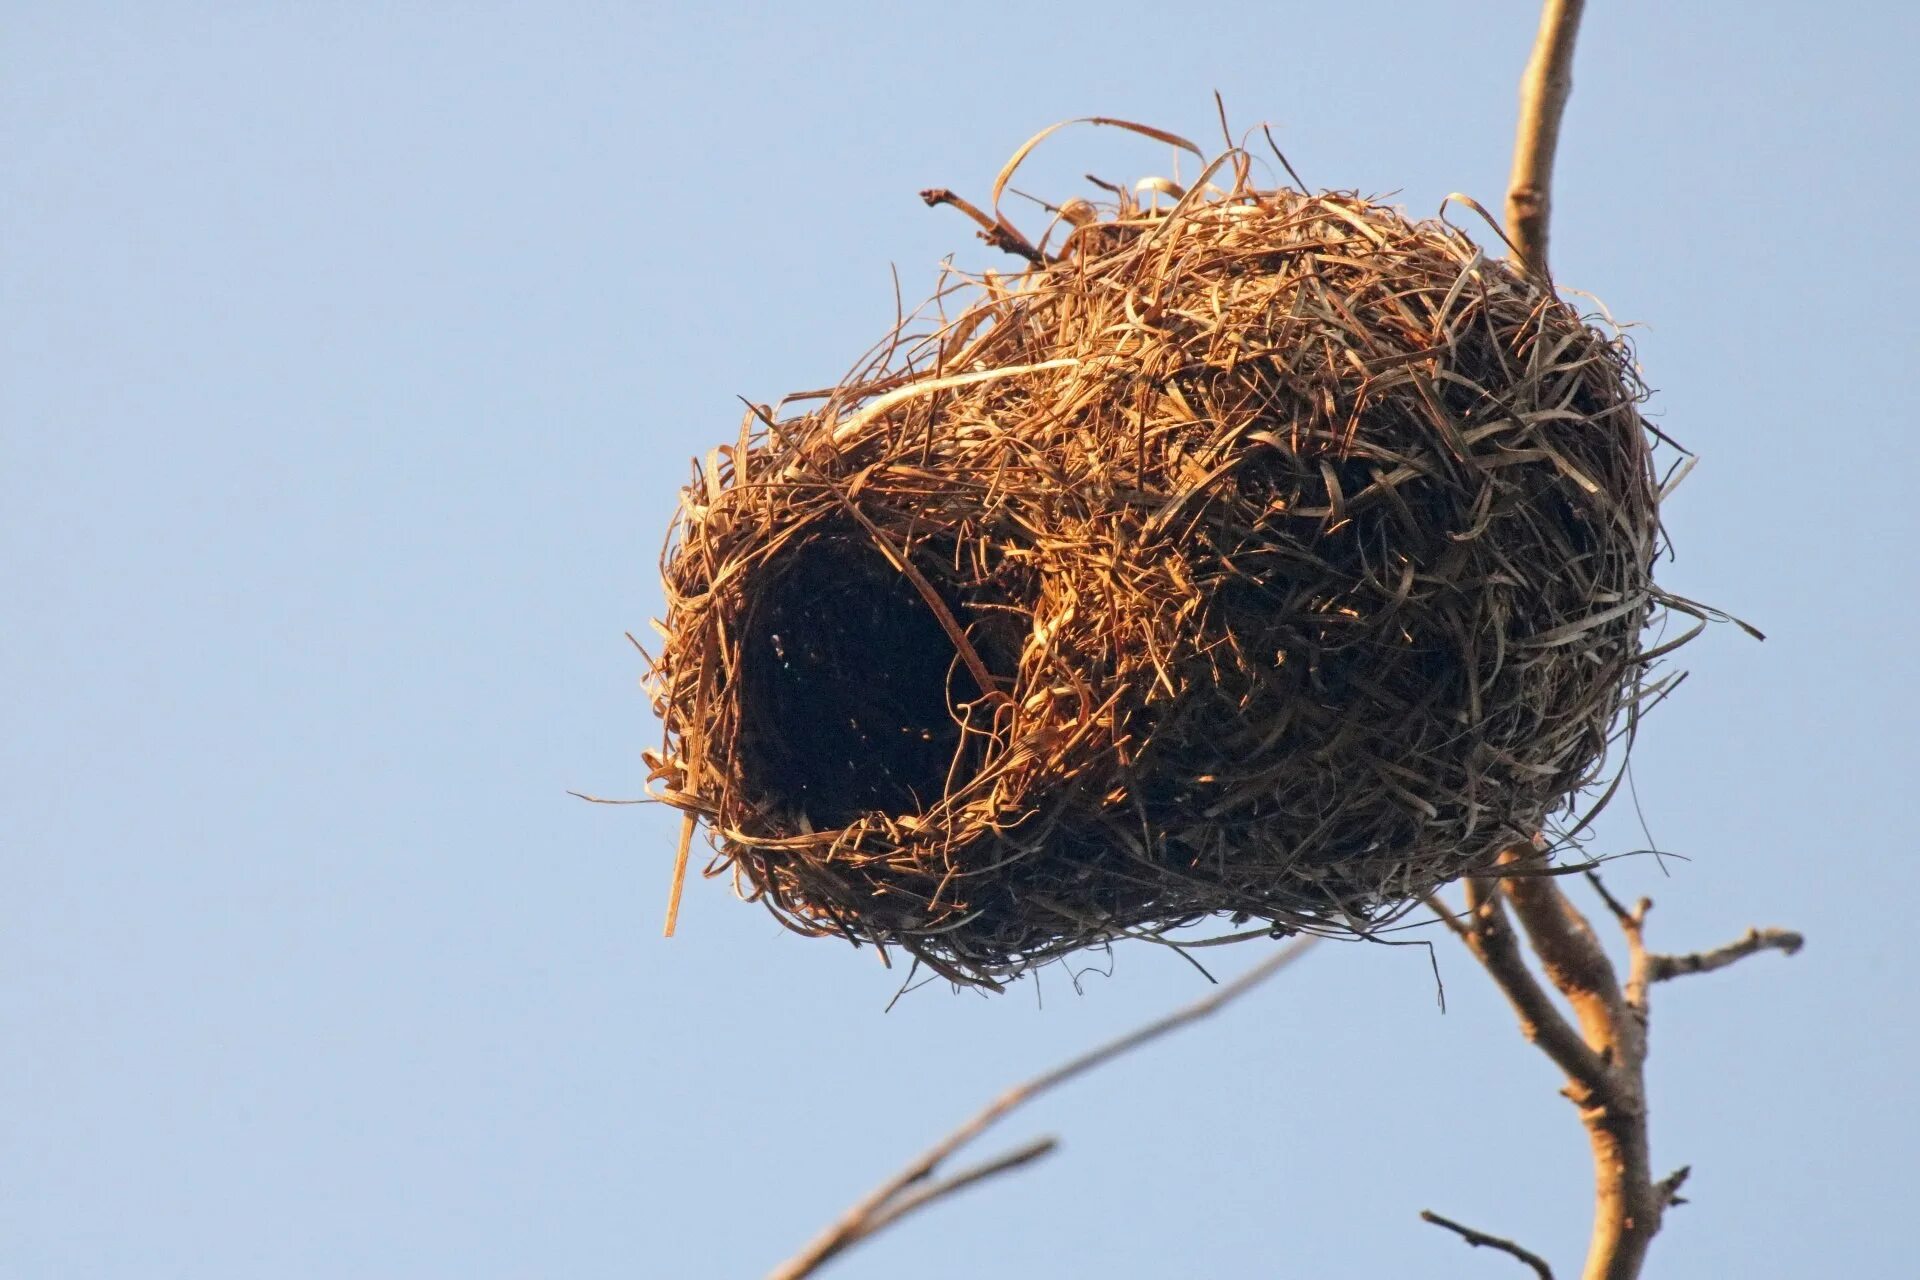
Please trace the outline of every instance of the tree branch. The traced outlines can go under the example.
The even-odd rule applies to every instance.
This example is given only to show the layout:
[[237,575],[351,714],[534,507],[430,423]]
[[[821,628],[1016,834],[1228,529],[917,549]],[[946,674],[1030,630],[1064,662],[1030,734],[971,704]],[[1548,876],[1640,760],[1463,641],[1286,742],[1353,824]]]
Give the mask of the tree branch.
[[860,1237],[872,1235],[910,1213],[976,1183],[1036,1161],[1050,1154],[1059,1147],[1058,1139],[1050,1135],[1032,1141],[995,1158],[970,1167],[936,1183],[928,1184],[897,1197],[864,1226]]
[[[1678,1193],[1689,1171],[1683,1168],[1656,1182],[1651,1171],[1644,1070],[1648,1047],[1648,989],[1653,981],[1722,967],[1761,950],[1797,951],[1804,941],[1798,934],[1778,929],[1750,930],[1743,939],[1715,950],[1678,957],[1648,953],[1643,930],[1652,903],[1644,897],[1629,909],[1593,874],[1587,877],[1620,926],[1628,944],[1629,962],[1625,984],[1589,923],[1545,871],[1544,855],[1536,845],[1517,845],[1500,855],[1503,878],[1468,880],[1469,915],[1462,925],[1436,897],[1428,902],[1482,963],[1517,1012],[1523,1033],[1567,1073],[1566,1096],[1575,1103],[1588,1134],[1595,1174],[1595,1218],[1583,1280],[1635,1280],[1666,1209],[1685,1202]],[[1577,1033],[1527,965],[1501,907],[1503,897],[1511,905],[1549,983],[1572,1009],[1580,1026]]]
[[[1647,1051],[1645,1010],[1630,1003],[1611,962],[1586,919],[1548,876],[1510,875],[1502,883],[1548,979],[1573,1008],[1588,1046],[1607,1064],[1593,1084],[1577,1080],[1567,1096],[1578,1106],[1589,1137],[1595,1174],[1594,1224],[1583,1274],[1585,1280],[1635,1280],[1666,1206],[1652,1179],[1643,1068]],[[1522,871],[1534,869],[1510,853],[1504,861]],[[1637,923],[1629,940],[1639,937]]]
[[1497,881],[1476,878],[1467,881],[1468,925],[1462,938],[1494,979],[1515,1010],[1524,1038],[1535,1044],[1586,1092],[1599,1086],[1607,1066],[1582,1039],[1529,970],[1519,948],[1516,935],[1496,893]]
[[1551,181],[1562,116],[1572,88],[1571,63],[1584,0],[1545,0],[1538,35],[1521,82],[1514,159],[1506,202],[1507,229],[1517,266],[1543,279],[1547,277]]
[[1642,927],[1654,903],[1642,896],[1631,910],[1609,892],[1596,873],[1588,872],[1586,876],[1618,921],[1628,941],[1632,965],[1626,996],[1630,1004],[1644,1011],[1646,1007],[1646,987],[1652,983],[1720,969],[1761,951],[1777,950],[1791,957],[1804,946],[1804,936],[1797,932],[1779,928],[1750,928],[1740,939],[1709,951],[1677,955],[1646,952]]
[[1544,1259],[1510,1240],[1490,1235],[1459,1223],[1428,1210],[1423,1210],[1419,1216],[1424,1221],[1458,1234],[1471,1247],[1488,1247],[1508,1254],[1530,1266],[1541,1280],[1554,1280],[1551,1269]]
[[1633,1055],[1634,1046],[1621,1044],[1621,1030],[1614,1015],[1623,1002],[1623,993],[1613,966],[1590,924],[1548,875],[1536,874],[1545,868],[1545,857],[1524,845],[1503,853],[1500,864],[1512,871],[1501,884],[1549,980],[1573,1008],[1587,1046],[1604,1061],[1613,1064]]
[[1649,981],[1657,982],[1687,975],[1712,971],[1732,964],[1748,956],[1767,950],[1778,950],[1788,955],[1796,954],[1804,945],[1804,937],[1796,932],[1778,928],[1751,928],[1741,939],[1712,950],[1681,955],[1653,954],[1648,959]]
[[1071,1079],[1162,1036],[1204,1018],[1263,983],[1296,960],[1318,938],[1301,936],[1244,974],[1198,1000],[1006,1090],[850,1208],[842,1216],[793,1257],[769,1273],[768,1280],[797,1280],[814,1274],[830,1259],[909,1213],[972,1184],[1040,1158],[1055,1147],[1053,1138],[1040,1140],[938,1183],[922,1186],[947,1159],[1011,1111]]
[[1624,989],[1624,998],[1628,1006],[1636,1011],[1644,1026],[1648,1015],[1648,955],[1644,942],[1644,922],[1653,905],[1651,899],[1642,896],[1631,910],[1612,894],[1595,871],[1586,872],[1587,880],[1611,912],[1622,931],[1629,947],[1629,967]]

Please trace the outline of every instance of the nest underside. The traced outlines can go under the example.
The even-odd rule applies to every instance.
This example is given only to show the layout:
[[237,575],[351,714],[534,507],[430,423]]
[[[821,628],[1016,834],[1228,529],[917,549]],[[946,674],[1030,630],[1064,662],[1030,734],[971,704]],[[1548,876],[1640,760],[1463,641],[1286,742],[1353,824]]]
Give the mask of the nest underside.
[[1367,932],[1442,882],[1486,867],[1595,785],[1628,712],[1647,692],[1644,628],[1669,601],[1650,576],[1659,541],[1650,431],[1626,346],[1444,224],[1418,222],[1348,195],[1249,190],[1245,185],[1160,212],[1124,205],[1073,229],[1057,254],[1012,280],[985,279],[959,314],[908,321],[866,365],[804,414],[752,416],[738,444],[714,452],[687,488],[665,560],[668,642],[650,677],[667,738],[652,762],[659,794],[705,822],[722,872],[793,928],[903,948],[955,981],[990,985],[1065,951],[1227,917],[1231,937],[1309,929]]

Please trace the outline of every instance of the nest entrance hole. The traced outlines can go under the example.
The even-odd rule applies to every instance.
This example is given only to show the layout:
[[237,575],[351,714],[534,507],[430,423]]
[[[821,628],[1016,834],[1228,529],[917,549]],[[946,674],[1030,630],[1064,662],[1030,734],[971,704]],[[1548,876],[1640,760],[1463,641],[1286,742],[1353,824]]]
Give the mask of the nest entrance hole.
[[[944,796],[964,738],[956,717],[959,705],[982,697],[943,624],[914,583],[869,542],[853,534],[804,539],[762,567],[763,582],[741,638],[741,779],[754,799],[771,805],[784,823],[802,814],[814,829],[841,829],[874,810],[896,815],[924,813]],[[915,564],[963,630],[970,614],[957,592],[916,556]]]

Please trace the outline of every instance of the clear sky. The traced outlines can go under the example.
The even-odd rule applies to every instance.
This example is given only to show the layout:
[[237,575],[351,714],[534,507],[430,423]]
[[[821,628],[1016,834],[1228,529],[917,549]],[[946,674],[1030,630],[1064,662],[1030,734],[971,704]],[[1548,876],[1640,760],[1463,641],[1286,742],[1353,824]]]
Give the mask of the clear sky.
[[[942,254],[993,264],[960,216],[915,199],[930,184],[979,196],[1016,145],[1055,119],[1110,113],[1212,140],[1216,88],[1241,126],[1268,119],[1309,184],[1387,194],[1424,216],[1456,189],[1498,205],[1533,2],[1255,6],[837,5],[726,9],[622,4],[14,4],[0,5],[0,1178],[0,1275],[10,1279],[755,1276],[992,1091],[1202,989],[1177,956],[1134,945],[1075,993],[1062,967],[992,1000],[930,987],[883,1013],[898,981],[864,952],[789,936],[715,882],[690,885],[677,940],[660,940],[674,815],[578,803],[565,790],[634,795],[656,730],[625,639],[659,611],[656,555],[688,457],[733,436],[739,402],[832,381],[892,318],[892,266],[910,299],[930,288]],[[1616,888],[1656,897],[1655,945],[1686,951],[1770,922],[1806,929],[1809,949],[1659,990],[1652,1067],[1655,1162],[1696,1168],[1650,1276],[1909,1274],[1920,1013],[1906,942],[1920,889],[1907,806],[1915,773],[1915,321],[1916,17],[1897,5],[1646,3],[1590,5],[1558,172],[1556,270],[1635,323],[1661,425],[1704,455],[1667,514],[1680,554],[1664,581],[1762,626],[1765,645],[1723,627],[1686,653],[1695,676],[1646,728],[1637,791],[1657,844],[1691,860],[1618,866]],[[1444,1017],[1421,949],[1326,947],[1223,1019],[1115,1065],[1010,1123],[1006,1140],[1057,1131],[1061,1153],[848,1256],[838,1276],[1504,1276],[1518,1269],[1417,1222],[1424,1207],[1518,1238],[1573,1271],[1589,1214],[1587,1152],[1572,1113],[1477,971],[1443,939]],[[1022,183],[1056,196],[1169,168],[1164,147],[1082,130],[1055,138]],[[1645,846],[1630,804],[1603,823],[1601,851]],[[1259,954],[1213,952],[1224,973]]]

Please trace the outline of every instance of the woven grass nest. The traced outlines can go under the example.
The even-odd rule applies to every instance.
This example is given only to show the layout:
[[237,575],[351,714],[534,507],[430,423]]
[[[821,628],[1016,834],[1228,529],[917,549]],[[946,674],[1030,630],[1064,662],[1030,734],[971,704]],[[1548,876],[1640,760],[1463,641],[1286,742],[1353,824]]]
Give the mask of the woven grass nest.
[[996,241],[1032,260],[1018,276],[972,279],[966,304],[907,320],[853,374],[802,412],[758,411],[685,488],[664,559],[667,640],[648,677],[666,739],[650,759],[656,794],[706,824],[720,873],[797,931],[901,948],[953,982],[989,987],[1069,951],[1227,918],[1225,940],[1309,930],[1368,934],[1448,879],[1485,868],[1602,782],[1609,746],[1648,691],[1646,626],[1674,601],[1651,581],[1659,538],[1653,432],[1639,411],[1645,395],[1624,342],[1455,229],[1344,194],[1256,188],[1246,154],[1230,151],[1192,185],[1067,205],[1037,249],[1002,217],[976,213]]

